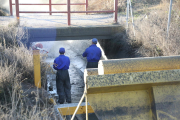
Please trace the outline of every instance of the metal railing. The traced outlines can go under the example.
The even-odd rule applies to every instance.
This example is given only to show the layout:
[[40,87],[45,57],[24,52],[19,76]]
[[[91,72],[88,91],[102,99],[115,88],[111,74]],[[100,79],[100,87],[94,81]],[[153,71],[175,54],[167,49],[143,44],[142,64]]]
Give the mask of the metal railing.
[[[117,18],[118,4],[118,0],[114,0],[114,10],[110,11],[88,11],[88,0],[85,0],[85,3],[71,3],[70,0],[67,0],[67,4],[66,3],[56,4],[52,4],[52,0],[49,0],[49,3],[47,4],[25,4],[19,3],[19,0],[15,0],[15,4],[11,2],[13,1],[11,0],[9,0],[10,12],[11,17],[13,15],[13,11],[12,6],[15,5],[16,11],[16,16],[19,21],[19,16],[20,18],[19,14],[22,13],[50,13],[48,14],[52,15],[52,13],[67,13],[67,21],[68,25],[71,25],[71,13],[87,13],[85,14],[90,13],[114,13],[114,22],[117,23]],[[19,8],[20,5],[48,5],[49,7],[49,11],[20,11]],[[52,5],[67,5],[67,10],[68,11],[52,11]],[[85,5],[85,11],[71,11],[70,6],[73,5]]]

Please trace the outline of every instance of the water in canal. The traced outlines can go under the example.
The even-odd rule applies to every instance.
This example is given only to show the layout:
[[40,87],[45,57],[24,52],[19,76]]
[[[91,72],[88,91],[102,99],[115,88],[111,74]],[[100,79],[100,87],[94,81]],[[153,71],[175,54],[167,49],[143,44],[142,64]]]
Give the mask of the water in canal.
[[[84,77],[83,79],[84,70],[86,67],[87,59],[82,57],[82,53],[86,50],[85,49],[91,45],[91,40],[70,40],[66,41],[61,41],[45,42],[41,42],[42,45],[44,50],[48,51],[46,60],[45,58],[45,61],[50,64],[51,68],[53,64],[55,58],[59,56],[59,49],[60,47],[64,47],[65,49],[65,55],[69,57],[70,59],[70,66],[69,71],[71,86],[71,91],[72,103],[77,103],[79,102],[84,90]],[[49,73],[47,77],[48,77],[48,87],[51,86],[53,87],[52,91],[48,91],[51,95],[58,98],[57,92],[56,89],[56,72],[54,69],[53,72]],[[94,114],[90,114],[89,117],[90,120],[95,120],[97,119]],[[78,120],[85,120],[85,115],[79,115],[81,116],[77,116]],[[105,55],[103,55],[102,59],[106,59]],[[96,45],[100,46],[99,43]],[[33,44],[35,44],[34,42]]]

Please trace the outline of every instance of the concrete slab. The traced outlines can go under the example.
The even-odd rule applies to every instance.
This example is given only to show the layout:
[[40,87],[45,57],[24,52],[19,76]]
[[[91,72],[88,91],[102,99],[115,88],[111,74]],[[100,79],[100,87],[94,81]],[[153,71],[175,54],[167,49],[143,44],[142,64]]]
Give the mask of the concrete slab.
[[116,92],[97,94],[89,94],[88,96],[88,100],[92,108],[96,114],[99,120],[152,120],[150,119],[152,115],[150,112],[149,113],[151,107],[150,104],[150,102],[148,92],[147,90],[142,90],[140,91],[134,91],[120,92]]
[[154,100],[155,104],[156,112],[157,116],[157,120],[167,119],[170,120],[176,120],[180,119],[180,113],[179,115],[180,109],[179,110],[180,106],[180,85],[168,85],[164,86],[157,86],[153,87],[154,96],[155,102]]

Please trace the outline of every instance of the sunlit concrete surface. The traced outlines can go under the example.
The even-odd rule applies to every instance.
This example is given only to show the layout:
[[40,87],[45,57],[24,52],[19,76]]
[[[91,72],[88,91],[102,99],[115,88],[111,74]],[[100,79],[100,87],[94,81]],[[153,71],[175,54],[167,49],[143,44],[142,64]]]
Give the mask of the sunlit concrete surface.
[[99,61],[98,68],[99,68],[98,71],[99,75],[109,74],[126,73],[135,72],[152,71],[167,70],[180,69],[180,56],[161,56],[157,57],[145,57],[135,58],[131,58],[125,59],[127,58],[121,59],[115,59]]
[[[27,13],[25,17],[25,15],[23,16],[20,15],[20,26],[35,28],[47,28],[62,27],[66,27],[68,26],[67,21],[67,17],[66,13],[65,15],[39,15],[33,14],[35,15],[29,15]],[[77,15],[71,14],[71,26],[77,26],[81,27],[86,26],[100,26],[117,25],[115,24],[114,23],[114,19],[113,14],[101,14],[85,15],[81,15],[75,14]],[[14,22],[16,21],[16,17],[14,16],[2,16],[0,17],[1,25],[7,25],[11,22],[14,21]]]
[[[180,95],[179,91],[180,79],[180,69],[175,69],[171,70],[150,71],[138,72],[133,72],[113,74],[99,75],[91,75],[86,77],[88,97],[88,101],[99,119],[106,120],[117,120],[121,119],[126,120],[166,120],[164,119],[172,120],[176,120],[180,119],[179,112],[179,105]],[[172,60],[175,57],[171,57]],[[162,61],[161,59],[158,61]],[[141,67],[138,68],[141,69]]]

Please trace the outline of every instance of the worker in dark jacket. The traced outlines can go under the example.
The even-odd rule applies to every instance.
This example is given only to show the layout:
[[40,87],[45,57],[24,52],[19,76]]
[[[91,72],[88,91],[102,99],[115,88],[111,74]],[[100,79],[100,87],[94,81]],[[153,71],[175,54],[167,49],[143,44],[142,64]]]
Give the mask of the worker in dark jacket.
[[57,69],[56,78],[56,82],[57,92],[59,96],[59,98],[58,102],[61,104],[63,104],[65,99],[66,99],[66,102],[71,103],[71,87],[69,75],[68,68],[69,70],[70,61],[69,57],[68,57],[64,55],[65,51],[65,49],[64,48],[60,48],[59,51],[60,54],[54,61],[53,67],[56,71]]
[[86,68],[98,68],[98,63],[101,57],[101,52],[100,48],[96,46],[97,42],[97,40],[98,39],[94,38],[92,40],[92,45],[87,48],[83,54],[83,57],[87,57],[87,61],[88,61]]

